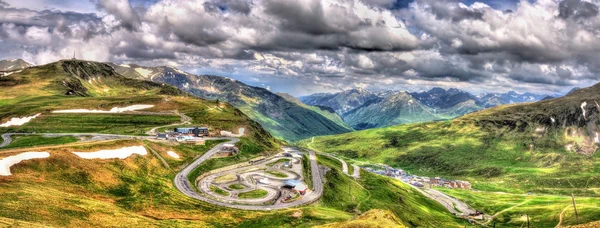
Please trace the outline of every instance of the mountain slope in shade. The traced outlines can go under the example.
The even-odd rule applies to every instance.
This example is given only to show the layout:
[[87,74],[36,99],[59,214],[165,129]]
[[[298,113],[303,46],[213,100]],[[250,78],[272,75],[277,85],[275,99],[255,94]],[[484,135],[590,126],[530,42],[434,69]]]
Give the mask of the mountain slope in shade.
[[318,113],[323,116],[343,127],[348,128],[346,129],[351,130],[351,128],[346,125],[341,116],[336,113],[332,108],[321,106],[310,106],[303,103],[297,98],[289,94],[285,93],[275,93],[278,95],[287,100],[300,106],[311,110]]
[[364,129],[382,127],[408,123],[431,121],[439,119],[430,109],[420,103],[409,94],[404,92],[398,92],[385,99],[382,98],[368,102],[357,108],[344,114],[343,118],[345,122],[355,129]]
[[205,75],[193,75],[172,67],[142,67],[135,65],[120,65],[112,64],[116,71],[128,77],[142,79],[169,84],[204,99],[225,101],[231,104],[259,123],[276,137],[290,141],[294,141],[314,136],[344,133],[351,131],[341,122],[337,122],[308,107],[297,104],[271,92],[267,89],[250,86],[236,80],[219,76]]
[[0,60],[0,71],[15,71],[25,69],[25,68],[33,66],[32,64],[28,63],[21,59],[12,59],[8,60]]
[[371,92],[361,89],[350,89],[352,90],[347,90],[337,93],[320,93],[302,97],[299,98],[303,103],[314,106],[322,106],[329,107],[335,110],[338,114],[343,115],[347,112],[352,110],[362,105],[367,102],[371,101],[380,97]]
[[425,92],[409,93],[423,104],[429,107],[439,109],[446,109],[451,108],[457,105],[466,101],[473,101],[477,106],[479,102],[475,96],[467,92],[460,90],[452,88],[448,90],[437,87]]

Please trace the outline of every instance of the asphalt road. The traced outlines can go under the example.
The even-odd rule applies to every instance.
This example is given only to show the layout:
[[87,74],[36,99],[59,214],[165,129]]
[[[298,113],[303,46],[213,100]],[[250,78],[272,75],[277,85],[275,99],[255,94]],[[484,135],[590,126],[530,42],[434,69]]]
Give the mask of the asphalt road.
[[[276,170],[279,172],[287,174],[287,177],[278,177],[259,170],[268,168],[265,164],[275,163],[279,160],[286,159],[285,157],[276,157],[268,161],[259,164],[237,168],[209,175],[198,181],[198,186],[203,192],[221,200],[221,201],[234,202],[246,204],[264,204],[273,200],[277,197],[279,192],[277,186],[282,185],[285,180],[301,180],[302,178],[301,174],[302,172],[301,166],[295,166],[299,168],[296,172],[285,170]],[[254,190],[255,188],[262,189],[268,192],[267,196],[261,198],[251,199],[232,198],[228,196],[223,196],[210,191],[210,186],[214,180],[221,176],[230,175],[234,175],[239,174],[241,180],[243,185],[248,187],[245,189],[233,191],[237,194]],[[265,184],[259,183],[255,184],[250,181],[252,177],[266,177],[270,180],[271,184]],[[230,182],[225,184],[228,185],[233,184]],[[233,183],[238,183],[234,181]]]
[[319,153],[319,154],[327,156],[335,159],[341,162],[342,166],[342,172],[347,175],[349,175],[348,170],[348,166],[346,162],[342,159],[338,158],[338,157],[331,154],[321,153]]
[[351,176],[357,179],[360,178],[360,167],[354,164],[352,164],[354,170],[354,174]]
[[346,162],[342,159],[336,156],[329,154],[323,153],[319,153],[322,155],[323,155],[339,160],[342,164],[342,170],[344,174],[351,176],[356,179],[360,178],[360,167],[354,164],[350,164],[352,165],[354,169],[353,174],[349,174],[348,170],[348,166]]
[[316,160],[316,156],[313,151],[309,151],[309,156],[311,167],[311,173],[313,181],[313,191],[310,191],[299,200],[287,204],[265,205],[241,205],[220,201],[210,198],[204,196],[195,191],[187,177],[194,169],[207,160],[213,155],[219,151],[223,144],[231,143],[235,143],[240,140],[236,138],[228,138],[231,140],[217,145],[179,172],[174,179],[174,183],[178,190],[189,197],[203,201],[212,204],[220,206],[245,210],[262,210],[266,211],[270,210],[281,209],[298,206],[305,204],[311,203],[320,198],[323,192],[323,185]]

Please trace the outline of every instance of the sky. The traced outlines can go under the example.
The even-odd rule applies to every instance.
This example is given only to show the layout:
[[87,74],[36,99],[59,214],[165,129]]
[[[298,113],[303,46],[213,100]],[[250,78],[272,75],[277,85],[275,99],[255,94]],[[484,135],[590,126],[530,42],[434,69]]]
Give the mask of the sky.
[[42,0],[0,0],[0,59],[21,58],[33,64],[44,64],[71,57],[74,51],[79,59],[151,66],[174,66],[195,74],[210,74],[234,78],[251,85],[265,87],[274,92],[286,92],[297,96],[350,89],[422,91],[434,87],[457,88],[474,93],[514,91],[553,94],[566,92],[573,88],[593,85],[600,80],[600,31],[599,0],[317,0]]

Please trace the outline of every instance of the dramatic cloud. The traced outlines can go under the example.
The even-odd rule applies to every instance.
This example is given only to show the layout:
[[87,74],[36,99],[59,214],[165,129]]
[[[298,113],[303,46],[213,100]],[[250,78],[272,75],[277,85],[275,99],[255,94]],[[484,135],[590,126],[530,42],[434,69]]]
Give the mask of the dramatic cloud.
[[97,6],[101,9],[106,10],[109,14],[113,15],[120,21],[122,26],[129,30],[135,29],[135,27],[140,25],[140,20],[137,14],[133,10],[128,0],[98,0]]
[[12,1],[0,1],[0,58],[23,58],[37,64],[41,64],[70,57],[75,50],[79,58],[100,61],[108,61],[157,65],[175,65],[197,73],[210,73],[233,77],[252,84],[270,86],[275,91],[293,90],[297,93],[321,91],[357,87],[366,87],[374,89],[420,89],[432,86],[457,86],[470,91],[488,89],[508,90],[512,89],[549,92],[567,91],[573,86],[585,86],[600,80],[600,24],[598,1],[584,0],[536,0],[506,1],[490,0],[466,4],[457,0],[306,0],[293,1],[271,0],[203,0],[191,1],[169,0],[138,1],[118,0],[92,0],[96,9],[94,13],[50,1],[40,1],[38,8],[15,7]]
[[563,0],[559,5],[559,17],[566,19],[570,18],[579,19],[584,19],[597,16],[598,14],[598,6],[592,3],[580,0]]

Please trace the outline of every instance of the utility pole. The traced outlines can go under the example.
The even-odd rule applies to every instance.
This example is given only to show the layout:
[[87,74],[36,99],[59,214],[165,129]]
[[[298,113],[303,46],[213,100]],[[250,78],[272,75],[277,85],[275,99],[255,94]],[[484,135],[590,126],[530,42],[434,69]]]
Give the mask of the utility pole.
[[573,205],[576,218],[577,225],[578,223],[579,225],[578,215],[575,201],[573,192],[572,195],[572,201]]

